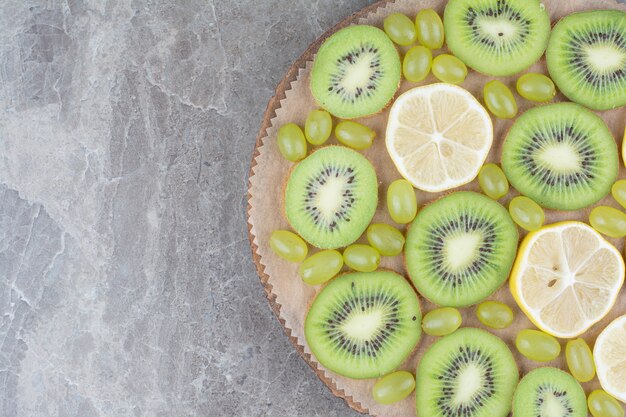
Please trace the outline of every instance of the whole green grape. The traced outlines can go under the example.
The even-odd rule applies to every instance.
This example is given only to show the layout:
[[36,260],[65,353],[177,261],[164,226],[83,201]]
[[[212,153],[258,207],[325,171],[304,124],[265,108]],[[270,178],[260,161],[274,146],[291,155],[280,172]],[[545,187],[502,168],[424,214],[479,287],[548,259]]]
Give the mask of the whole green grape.
[[398,371],[387,375],[376,382],[372,390],[373,399],[380,404],[388,405],[402,400],[408,396],[415,389],[415,379],[413,375],[406,371]]
[[596,371],[592,352],[585,340],[579,338],[577,339],[568,341],[566,345],[566,361],[571,374],[580,382],[589,382],[595,377]]
[[435,57],[432,63],[432,71],[434,76],[441,81],[453,84],[458,84],[464,81],[468,72],[466,65],[455,56],[447,54],[442,54],[436,57]]
[[529,198],[524,196],[518,196],[513,198],[509,204],[509,212],[514,222],[524,229],[530,231],[535,231],[542,227],[545,220],[545,214],[543,209],[539,205]]
[[626,236],[626,214],[621,211],[611,207],[605,206],[598,206],[593,209],[589,215],[589,219],[592,227],[601,233],[614,238],[620,238]]
[[509,88],[499,80],[492,80],[485,85],[483,91],[485,103],[487,107],[496,117],[504,119],[510,119],[516,116],[518,111],[518,107],[515,98]]
[[422,327],[425,333],[434,336],[444,336],[454,332],[462,325],[462,318],[460,312],[456,308],[446,307],[435,309],[427,313],[423,318],[422,323]]
[[338,124],[335,129],[335,135],[340,143],[346,146],[359,150],[363,150],[368,148],[371,146],[376,135],[376,132],[366,126],[356,122],[350,121],[343,121]]
[[377,223],[379,224],[371,224],[367,230],[367,239],[371,246],[377,250],[382,256],[396,256],[401,253],[405,242],[405,238],[399,230],[387,224]]
[[284,259],[291,262],[301,262],[306,258],[308,251],[307,245],[301,237],[289,231],[283,230],[277,230],[272,233],[270,239],[270,247],[275,253]]
[[406,54],[403,61],[403,74],[406,79],[411,82],[419,82],[424,80],[428,75],[430,71],[432,63],[432,53],[430,49],[420,45],[412,47]]
[[626,208],[626,180],[620,180],[616,181],[612,187],[612,196],[622,207]]
[[502,169],[496,164],[489,163],[484,165],[479,172],[478,178],[481,188],[486,195],[495,200],[502,198],[509,192],[509,183]]
[[349,267],[356,271],[363,272],[371,272],[377,269],[380,264],[380,255],[378,251],[371,246],[360,244],[353,244],[346,248],[343,253],[344,263]]
[[587,403],[588,403],[588,407],[593,417],[624,417],[624,410],[622,406],[618,401],[603,390],[595,390],[589,395]]
[[409,223],[415,218],[417,211],[417,204],[415,191],[411,183],[404,179],[400,179],[391,183],[387,191],[387,205],[389,214],[396,223],[403,224]]
[[540,362],[546,362],[554,360],[560,355],[561,347],[557,339],[552,336],[540,331],[526,329],[520,331],[516,338],[516,346],[519,352],[526,357],[532,360]]
[[400,13],[393,13],[386,17],[383,23],[384,30],[391,40],[398,45],[407,46],[413,44],[416,39],[416,30],[414,24],[407,16]]
[[423,9],[416,15],[415,24],[417,31],[417,38],[419,43],[431,49],[438,49],[442,47],[444,42],[444,26],[441,17],[432,9]]
[[326,142],[332,133],[332,128],[333,124],[331,115],[327,111],[317,109],[310,112],[307,117],[305,124],[305,130],[304,130],[307,141],[313,145],[320,145]]
[[551,79],[545,75],[537,73],[528,73],[521,76],[516,83],[517,90],[520,95],[528,100],[539,102],[547,102],[552,100],[556,93],[555,85]]
[[293,123],[289,123],[282,126],[279,130],[277,139],[279,150],[285,159],[294,162],[298,161],[306,157],[307,151],[307,146],[304,134],[299,126]]
[[503,329],[509,327],[512,323],[515,317],[512,309],[507,305],[503,303],[495,301],[484,301],[478,307],[476,313],[478,318],[481,323],[488,327],[496,329]]
[[344,263],[342,254],[335,250],[323,250],[309,257],[300,265],[299,274],[303,281],[310,285],[319,285],[331,279],[338,274],[342,268]]

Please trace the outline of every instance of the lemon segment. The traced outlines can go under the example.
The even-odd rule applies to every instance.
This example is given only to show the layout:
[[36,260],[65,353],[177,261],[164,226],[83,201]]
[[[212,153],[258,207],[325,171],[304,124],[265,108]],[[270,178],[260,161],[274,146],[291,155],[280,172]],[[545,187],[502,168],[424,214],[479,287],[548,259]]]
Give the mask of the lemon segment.
[[510,290],[519,307],[538,328],[554,336],[562,338],[573,338],[583,333],[607,314],[615,303],[620,290],[624,282],[624,261],[619,251],[591,227],[581,222],[568,221],[547,226],[528,234],[522,243],[511,274],[510,283]]
[[626,314],[615,320],[604,329],[597,339],[594,348],[594,358],[596,365],[597,375],[603,389],[608,393],[622,402],[626,403],[626,386],[623,381],[626,381]]

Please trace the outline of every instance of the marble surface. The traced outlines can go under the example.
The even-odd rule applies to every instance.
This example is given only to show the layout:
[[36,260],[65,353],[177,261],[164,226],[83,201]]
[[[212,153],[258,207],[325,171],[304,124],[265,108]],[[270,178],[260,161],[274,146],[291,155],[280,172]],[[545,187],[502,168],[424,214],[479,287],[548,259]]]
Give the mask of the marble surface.
[[342,18],[372,2],[368,0],[2,0],[0,12],[0,417],[211,416],[357,416],[341,400],[334,398],[293,349],[268,306],[250,256],[245,217],[247,174],[255,137],[266,104],[283,74],[309,43]]

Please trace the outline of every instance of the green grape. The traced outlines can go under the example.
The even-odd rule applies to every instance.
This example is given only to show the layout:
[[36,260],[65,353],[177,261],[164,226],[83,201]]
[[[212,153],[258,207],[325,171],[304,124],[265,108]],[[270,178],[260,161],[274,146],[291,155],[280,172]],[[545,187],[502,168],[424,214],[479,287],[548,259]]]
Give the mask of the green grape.
[[484,165],[481,169],[478,177],[481,188],[485,194],[491,198],[496,200],[505,196],[509,190],[509,183],[502,169],[496,164],[489,163]]
[[521,76],[516,83],[517,90],[520,95],[528,100],[539,102],[547,102],[552,100],[556,93],[556,89],[552,80],[545,75],[536,73],[528,73]]
[[291,262],[302,262],[306,257],[308,252],[308,248],[304,240],[297,235],[289,231],[283,230],[277,230],[272,233],[270,239],[270,247],[275,253],[284,259]]
[[443,54],[434,58],[432,65],[432,69],[433,75],[441,81],[453,84],[458,84],[464,81],[468,72],[467,68],[464,63],[453,55]]
[[285,159],[294,162],[298,161],[306,157],[307,151],[307,146],[304,134],[299,126],[293,123],[289,123],[284,125],[279,129],[277,138],[279,150]]
[[561,347],[557,339],[552,336],[540,331],[526,329],[519,332],[516,339],[516,346],[520,353],[532,360],[540,362],[546,362],[551,361],[557,358],[561,351]]
[[396,256],[400,254],[403,248],[405,242],[405,238],[399,230],[389,225],[380,223],[378,224],[371,224],[367,230],[367,239],[371,246],[375,248],[382,256]]
[[425,333],[434,336],[444,336],[454,332],[462,325],[462,318],[459,310],[449,307],[445,307],[432,310],[425,315],[422,320],[422,327]]
[[403,73],[406,79],[411,82],[419,82],[425,79],[428,75],[430,71],[432,63],[432,52],[427,48],[423,46],[415,46],[408,51],[405,56],[403,62]]
[[545,220],[545,215],[543,210],[539,205],[529,198],[524,196],[518,196],[513,198],[509,204],[509,212],[513,220],[522,228],[529,231],[535,231],[542,227]]
[[591,350],[585,341],[581,338],[568,341],[566,345],[566,360],[571,373],[579,382],[590,382],[594,377],[596,372],[593,357]]
[[413,44],[416,39],[416,28],[412,21],[407,16],[400,13],[393,13],[384,19],[384,30],[392,41],[399,45],[406,46]]
[[603,390],[595,390],[588,396],[588,407],[593,417],[624,417],[624,409],[618,401]]
[[417,211],[417,204],[414,187],[407,180],[401,179],[391,183],[387,191],[387,205],[389,213],[392,218],[396,223],[403,224],[409,223],[415,218]]
[[442,47],[444,42],[444,29],[441,17],[432,9],[425,9],[418,12],[415,21],[415,26],[417,30],[417,38],[419,43],[431,49],[438,49]]
[[359,150],[363,150],[368,148],[371,146],[377,133],[368,127],[356,122],[350,121],[343,121],[338,124],[335,129],[335,135],[339,141],[344,145]]
[[478,306],[476,314],[481,323],[488,327],[496,329],[503,329],[509,327],[512,323],[514,319],[514,312],[509,306],[503,303],[495,301],[485,301]]
[[308,114],[305,124],[305,136],[308,142],[314,145],[320,145],[326,142],[332,132],[332,126],[333,124],[331,115],[327,111],[321,110],[313,110]]
[[492,80],[485,85],[483,91],[485,103],[487,107],[496,117],[504,119],[510,119],[516,116],[518,111],[518,107],[515,98],[509,88],[505,84],[498,80]]
[[605,206],[598,206],[593,209],[589,215],[589,219],[592,227],[601,233],[614,238],[620,238],[626,236],[626,214],[621,211],[611,207]]
[[373,388],[372,393],[374,400],[380,404],[388,405],[402,400],[408,396],[415,389],[415,379],[413,375],[406,371],[398,371],[387,375],[376,382]]
[[371,272],[377,269],[380,263],[380,255],[378,251],[371,246],[360,244],[354,244],[349,246],[344,250],[343,255],[344,261],[346,265],[354,270],[361,272]]
[[323,250],[309,257],[300,265],[299,274],[305,283],[312,285],[319,285],[329,280],[339,273],[343,266],[343,257],[337,250]]
[[621,206],[626,208],[626,180],[620,180],[615,182],[612,188],[612,196]]

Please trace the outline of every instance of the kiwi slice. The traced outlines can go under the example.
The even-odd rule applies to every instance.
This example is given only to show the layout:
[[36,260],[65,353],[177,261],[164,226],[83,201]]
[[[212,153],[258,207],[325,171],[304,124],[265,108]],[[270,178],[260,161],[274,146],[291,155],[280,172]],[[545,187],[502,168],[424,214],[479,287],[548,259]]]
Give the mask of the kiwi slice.
[[442,306],[462,307],[472,305],[486,298],[498,289],[507,278],[514,260],[518,242],[518,230],[505,208],[498,203],[483,195],[472,192],[456,192],[431,203],[421,210],[411,225],[405,243],[405,262],[408,273],[418,291],[429,300]]
[[560,90],[571,100],[595,110],[604,110],[626,105],[626,13],[614,10],[602,10],[577,13],[567,16],[558,22],[552,32],[546,54],[549,73]]
[[383,31],[373,26],[355,25],[341,30],[329,37],[320,47],[315,58],[311,74],[310,88],[313,96],[319,105],[335,116],[344,119],[350,119],[374,114],[382,110],[390,101],[399,87],[401,75],[401,64],[398,52],[393,43]]
[[445,35],[449,49],[469,66],[482,73],[497,76],[507,76],[520,72],[537,61],[546,49],[550,32],[550,20],[547,12],[539,0],[450,0],[445,8],[444,19]]
[[305,323],[305,336],[311,350],[319,362],[333,372],[351,378],[360,379],[380,377],[394,370],[399,366],[414,349],[421,336],[421,314],[420,305],[417,295],[409,283],[401,276],[392,272],[378,271],[367,273],[347,273],[333,280],[319,293],[308,312]]
[[611,133],[602,119],[582,106],[572,103],[559,103],[534,108],[526,112],[518,118],[509,131],[503,145],[501,162],[503,170],[511,183],[518,191],[545,207],[562,210],[576,210],[593,204],[608,194],[618,174],[618,156],[616,143]]
[[329,146],[316,151],[299,163],[290,175],[285,191],[285,210],[288,221],[301,237],[314,246],[325,249],[333,249],[349,245],[358,239],[368,226],[375,212],[378,200],[378,189],[376,173],[370,162],[358,152],[340,146]]
[[587,406],[585,393],[580,385],[571,375],[556,368],[545,367],[536,369],[528,373],[521,381],[515,393],[513,401],[513,416],[518,417],[587,417]]
[[513,395],[519,379],[519,373],[514,357],[505,343],[497,337],[483,330],[471,328],[463,328],[439,340],[428,349],[417,367],[416,380],[416,408],[418,417],[505,417],[510,413]]

